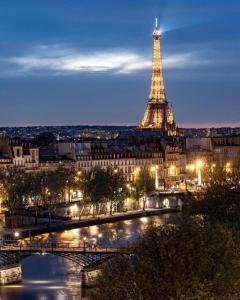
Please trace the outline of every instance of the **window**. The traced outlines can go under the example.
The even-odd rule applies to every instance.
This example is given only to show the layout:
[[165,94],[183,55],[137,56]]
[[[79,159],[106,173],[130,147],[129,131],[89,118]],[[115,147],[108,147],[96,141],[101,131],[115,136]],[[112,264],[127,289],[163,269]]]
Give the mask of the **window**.
[[21,149],[17,148],[16,155],[18,157],[20,157],[20,150]]

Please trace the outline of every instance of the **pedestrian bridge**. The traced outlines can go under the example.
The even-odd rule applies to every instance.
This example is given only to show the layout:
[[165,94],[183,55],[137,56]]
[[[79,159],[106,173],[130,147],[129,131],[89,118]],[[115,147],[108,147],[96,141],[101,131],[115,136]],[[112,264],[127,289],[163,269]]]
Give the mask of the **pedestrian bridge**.
[[127,253],[126,249],[124,248],[99,247],[95,245],[89,247],[85,244],[81,245],[73,245],[66,243],[48,243],[38,243],[30,242],[25,245],[19,245],[15,243],[6,243],[0,246],[0,269],[10,265],[19,264],[21,260],[32,255],[37,254],[45,255],[46,254],[51,254],[59,256],[70,260],[81,266],[83,268],[89,268],[94,267],[109,259],[115,255],[119,253]]

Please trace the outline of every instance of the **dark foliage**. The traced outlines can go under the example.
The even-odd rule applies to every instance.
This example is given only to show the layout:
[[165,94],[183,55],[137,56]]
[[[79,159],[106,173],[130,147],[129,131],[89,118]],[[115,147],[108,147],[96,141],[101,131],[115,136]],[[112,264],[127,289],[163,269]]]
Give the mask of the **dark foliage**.
[[184,220],[179,226],[167,226],[149,229],[142,239],[136,245],[133,256],[127,256],[123,255],[116,258],[105,266],[99,279],[97,287],[93,292],[92,299],[99,300],[159,300],[192,299],[204,300],[209,299],[216,300],[223,299],[227,300],[240,298],[240,276],[239,241],[233,236],[231,231],[224,226],[219,224],[212,225],[208,223],[204,223],[200,218]]

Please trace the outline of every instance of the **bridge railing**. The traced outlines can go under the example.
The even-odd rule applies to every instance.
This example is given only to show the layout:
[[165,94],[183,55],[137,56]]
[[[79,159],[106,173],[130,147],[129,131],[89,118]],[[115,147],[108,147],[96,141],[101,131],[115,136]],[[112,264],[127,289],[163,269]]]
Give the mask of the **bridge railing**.
[[41,243],[35,243],[23,245],[21,244],[17,244],[16,242],[10,244],[8,243],[0,245],[0,251],[28,251],[35,252],[33,251],[40,252],[89,252],[94,253],[92,252],[100,253],[98,252],[105,253],[111,253],[124,252],[124,248],[101,247],[99,247],[96,245],[90,246],[82,244],[74,245],[70,243],[57,243],[53,242]]

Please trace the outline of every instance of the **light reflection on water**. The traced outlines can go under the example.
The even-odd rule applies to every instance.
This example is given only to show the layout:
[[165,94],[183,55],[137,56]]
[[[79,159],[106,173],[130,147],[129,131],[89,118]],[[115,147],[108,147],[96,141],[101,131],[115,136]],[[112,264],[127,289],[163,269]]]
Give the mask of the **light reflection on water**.
[[[81,293],[80,272],[81,268],[69,260],[48,254],[49,255],[36,255],[26,258],[21,262],[23,274],[23,281],[19,284],[0,287],[0,300],[82,300]],[[83,228],[79,228],[57,233],[39,235],[36,239],[43,241],[52,241],[69,243],[69,245],[78,245],[83,243],[83,237],[90,243],[95,240],[100,246],[109,247],[125,246],[137,239],[149,225],[160,225],[173,216],[167,215],[162,216],[144,217],[137,219],[118,222],[110,224],[105,224]]]

